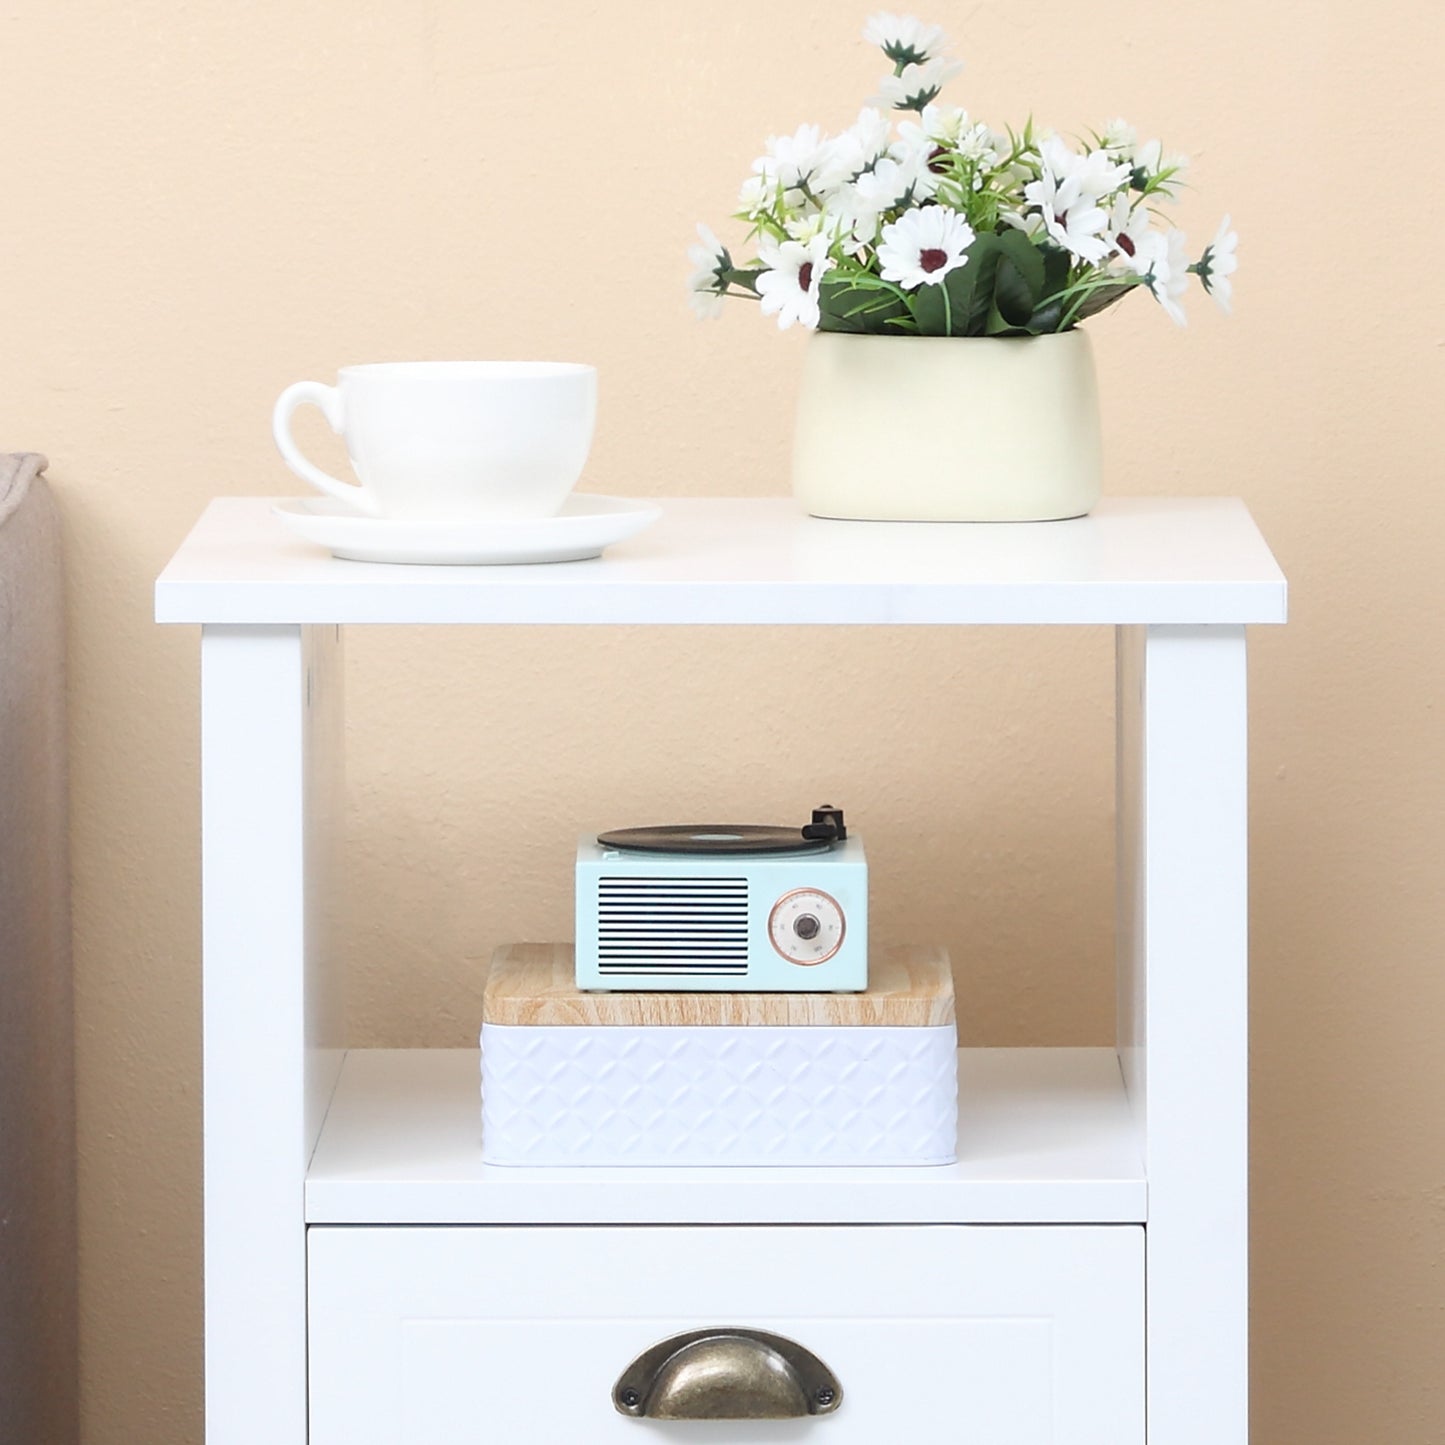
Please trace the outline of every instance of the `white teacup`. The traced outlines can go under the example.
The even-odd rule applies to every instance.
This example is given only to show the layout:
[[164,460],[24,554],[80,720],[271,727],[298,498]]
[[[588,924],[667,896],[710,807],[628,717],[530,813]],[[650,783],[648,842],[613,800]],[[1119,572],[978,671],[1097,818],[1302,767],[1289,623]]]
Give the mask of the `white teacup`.
[[[419,362],[360,365],[341,369],[336,387],[306,380],[289,386],[277,400],[272,421],[276,443],[289,467],[317,489],[371,515],[393,519],[484,520],[555,515],[578,480],[590,448],[596,412],[596,370],[585,364],[536,362]],[[302,455],[291,434],[291,414],[302,403],[316,404],[345,443],[360,486],[346,483],[325,473]]]

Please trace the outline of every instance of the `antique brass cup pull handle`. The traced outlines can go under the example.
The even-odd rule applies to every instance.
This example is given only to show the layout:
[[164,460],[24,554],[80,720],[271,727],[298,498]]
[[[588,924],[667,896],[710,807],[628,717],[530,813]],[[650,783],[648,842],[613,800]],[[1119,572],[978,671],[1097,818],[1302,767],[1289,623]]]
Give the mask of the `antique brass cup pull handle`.
[[787,1338],[751,1329],[717,1328],[673,1336],[642,1353],[626,1368],[613,1388],[613,1402],[619,1413],[638,1418],[685,1420],[782,1419],[833,1413],[841,1403],[842,1388],[828,1367],[807,1349]]

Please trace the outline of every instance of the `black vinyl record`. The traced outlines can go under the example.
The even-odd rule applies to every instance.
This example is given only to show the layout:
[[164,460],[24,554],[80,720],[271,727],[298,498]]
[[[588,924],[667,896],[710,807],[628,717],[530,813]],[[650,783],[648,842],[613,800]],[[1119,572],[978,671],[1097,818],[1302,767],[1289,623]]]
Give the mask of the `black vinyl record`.
[[831,841],[807,839],[799,828],[757,825],[695,824],[620,829],[598,834],[597,841],[603,847],[625,850],[698,855],[721,855],[797,853],[826,851]]

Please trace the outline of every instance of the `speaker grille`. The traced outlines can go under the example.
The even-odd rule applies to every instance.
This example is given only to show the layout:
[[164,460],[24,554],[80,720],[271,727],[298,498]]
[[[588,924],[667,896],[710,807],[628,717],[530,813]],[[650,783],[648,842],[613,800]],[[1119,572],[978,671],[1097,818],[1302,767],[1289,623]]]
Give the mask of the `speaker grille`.
[[630,877],[602,877],[598,881],[598,964],[600,975],[639,974],[663,977],[724,977],[745,975],[748,962],[748,883],[746,878]]

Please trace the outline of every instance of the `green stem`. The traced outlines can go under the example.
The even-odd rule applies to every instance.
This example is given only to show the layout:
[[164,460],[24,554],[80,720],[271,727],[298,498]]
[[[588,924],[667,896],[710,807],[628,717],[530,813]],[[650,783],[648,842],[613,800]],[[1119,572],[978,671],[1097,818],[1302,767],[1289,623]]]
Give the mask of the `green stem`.
[[748,291],[756,293],[756,280],[762,274],[762,270],[750,270],[733,267],[721,274],[718,278],[724,282],[725,287],[736,286],[744,288]]
[[906,302],[909,294],[899,285],[866,272],[835,268],[828,273],[830,278],[837,278],[838,283],[861,288],[885,291]]

